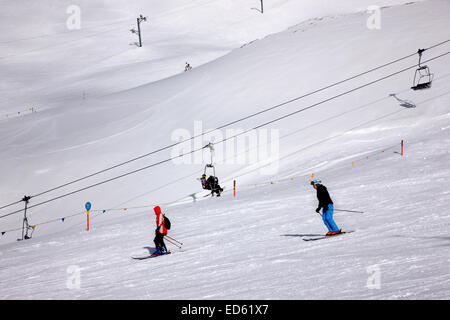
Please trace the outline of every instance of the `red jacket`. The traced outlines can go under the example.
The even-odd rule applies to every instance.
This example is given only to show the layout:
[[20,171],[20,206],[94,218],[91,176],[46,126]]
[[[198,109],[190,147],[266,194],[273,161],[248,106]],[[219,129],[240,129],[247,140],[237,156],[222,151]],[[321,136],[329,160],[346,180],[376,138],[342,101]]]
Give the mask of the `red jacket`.
[[159,232],[164,235],[168,234],[167,233],[167,230],[165,226],[164,215],[163,215],[159,206],[156,206],[154,209],[156,217],[156,223],[157,229],[159,226]]

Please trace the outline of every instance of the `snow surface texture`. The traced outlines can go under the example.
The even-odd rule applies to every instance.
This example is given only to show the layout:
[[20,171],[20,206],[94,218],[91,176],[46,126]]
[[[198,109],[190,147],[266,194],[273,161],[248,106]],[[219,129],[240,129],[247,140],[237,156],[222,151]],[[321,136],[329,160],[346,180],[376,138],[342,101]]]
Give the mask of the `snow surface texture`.
[[[203,198],[198,180],[205,163],[180,165],[170,162],[29,210],[30,223],[38,225],[31,240],[16,243],[22,223],[21,213],[0,220],[0,231],[7,231],[0,239],[0,299],[156,299],[448,299],[450,286],[449,266],[450,140],[450,65],[448,56],[427,63],[436,75],[432,89],[416,92],[410,90],[414,69],[268,126],[280,132],[280,160],[277,174],[263,176],[256,165],[217,165],[217,174],[229,192],[236,178],[239,193],[226,192],[221,198]],[[83,22],[81,30],[68,31],[66,25],[68,1],[49,2],[48,6],[30,1],[1,1],[0,38],[0,114],[16,114],[0,120],[0,206],[20,199],[25,194],[35,194],[170,144],[173,131],[182,128],[192,131],[196,120],[203,121],[204,129],[214,128],[430,46],[450,38],[450,1],[426,1],[402,5],[405,1],[339,1],[339,6],[329,1],[272,1],[261,15],[256,9],[260,1],[231,1],[196,1],[182,5],[180,1],[136,1],[133,7],[120,1],[80,1]],[[232,126],[236,128],[248,129],[418,63],[415,57]],[[170,235],[184,243],[182,249],[169,246],[174,254],[140,262],[129,258],[153,250],[154,217],[151,206],[185,198],[189,195],[205,200],[162,207],[173,223]],[[315,242],[305,242],[300,239],[326,232],[319,215],[314,212],[318,201],[309,183],[312,173],[326,184],[338,209],[360,210],[365,213],[335,212],[338,226],[355,233]],[[31,205],[171,157],[170,149],[32,200]],[[370,5],[388,6],[381,11],[382,29],[370,31],[365,24],[370,14],[364,11]],[[138,13],[148,14],[149,22],[143,25],[144,48],[136,48],[137,37],[129,32]],[[85,201],[93,202],[90,231],[85,231],[85,215],[68,216],[82,212]],[[19,26],[14,25],[22,6],[35,13]],[[449,43],[425,52],[427,59],[449,51]],[[0,210],[0,215],[22,208],[21,204]],[[166,290],[157,293],[152,289],[163,280]],[[400,156],[400,140],[405,140],[405,156]],[[186,60],[195,68],[184,74]],[[160,268],[164,269],[163,275],[151,272]]]

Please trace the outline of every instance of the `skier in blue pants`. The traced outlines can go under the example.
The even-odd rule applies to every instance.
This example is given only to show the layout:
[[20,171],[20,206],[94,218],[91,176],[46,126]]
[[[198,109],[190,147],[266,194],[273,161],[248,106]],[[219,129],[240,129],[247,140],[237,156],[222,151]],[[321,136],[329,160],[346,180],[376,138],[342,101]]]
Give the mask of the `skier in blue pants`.
[[333,203],[329,194],[326,187],[322,184],[320,180],[315,180],[310,183],[317,191],[317,197],[319,201],[319,205],[315,212],[319,213],[321,208],[323,209],[322,214],[323,221],[329,232],[325,235],[330,236],[335,235],[341,233],[341,231],[336,224],[333,218]]
[[333,204],[329,204],[327,208],[323,208],[323,212],[322,216],[324,223],[330,232],[334,232],[339,231],[339,229],[335,222],[333,218]]

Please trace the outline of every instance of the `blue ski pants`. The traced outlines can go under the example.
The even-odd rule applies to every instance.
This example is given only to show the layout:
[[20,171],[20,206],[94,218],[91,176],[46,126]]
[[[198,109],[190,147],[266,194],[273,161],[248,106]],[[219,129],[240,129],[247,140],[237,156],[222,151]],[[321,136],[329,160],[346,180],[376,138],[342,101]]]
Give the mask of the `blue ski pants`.
[[333,204],[329,204],[328,207],[329,208],[323,208],[323,214],[322,216],[324,223],[330,232],[331,231],[339,231],[339,229],[335,222],[333,218],[333,208],[334,210]]

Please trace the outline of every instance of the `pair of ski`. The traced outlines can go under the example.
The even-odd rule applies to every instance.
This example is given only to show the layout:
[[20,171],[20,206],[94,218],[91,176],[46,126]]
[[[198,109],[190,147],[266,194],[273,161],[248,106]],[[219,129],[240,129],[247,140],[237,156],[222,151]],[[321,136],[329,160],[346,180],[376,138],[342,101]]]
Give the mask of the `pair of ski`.
[[165,253],[153,253],[150,255],[143,256],[139,257],[135,257],[133,256],[130,258],[137,260],[144,260],[152,258],[156,258],[157,257],[166,255],[171,254],[170,250]]
[[323,235],[325,236],[320,236],[307,238],[303,238],[304,241],[314,241],[319,240],[333,238],[342,235],[354,232],[354,230],[350,230],[352,231],[342,231],[341,233],[329,236]]
[[[155,251],[152,254],[144,256],[138,257],[133,257],[133,256],[130,258],[137,260],[143,260],[157,257],[169,254],[171,254],[170,250],[166,251],[168,252],[163,253]],[[183,244],[183,243],[167,235],[164,235],[164,239],[173,245],[181,249],[181,247]]]

